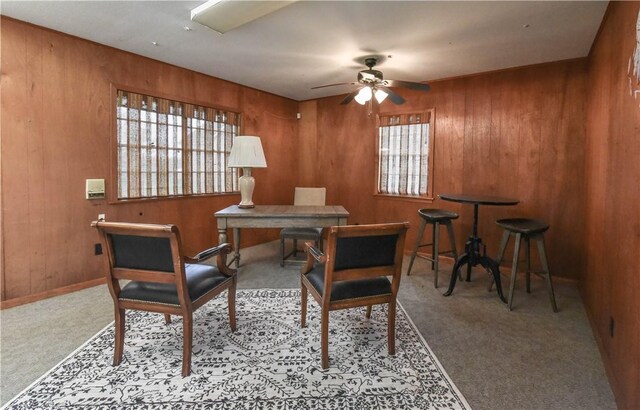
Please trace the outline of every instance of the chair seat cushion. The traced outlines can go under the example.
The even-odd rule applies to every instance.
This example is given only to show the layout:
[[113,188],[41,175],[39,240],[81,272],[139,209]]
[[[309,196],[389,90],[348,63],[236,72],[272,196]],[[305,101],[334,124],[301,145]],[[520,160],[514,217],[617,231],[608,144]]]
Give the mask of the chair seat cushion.
[[[331,302],[341,300],[391,294],[391,282],[385,277],[377,277],[375,278],[335,282],[332,284],[331,297]],[[324,292],[324,284],[325,268],[324,264],[318,264],[305,276],[318,292],[322,296]]]
[[[120,299],[134,300],[173,305],[180,305],[175,284],[132,281],[123,287],[120,294]],[[230,278],[224,275],[214,266],[203,264],[185,264],[185,271],[188,290],[191,301],[195,301],[202,296],[225,281]]]
[[314,239],[320,237],[322,234],[322,228],[285,228],[281,230],[280,235],[281,238],[302,239]]

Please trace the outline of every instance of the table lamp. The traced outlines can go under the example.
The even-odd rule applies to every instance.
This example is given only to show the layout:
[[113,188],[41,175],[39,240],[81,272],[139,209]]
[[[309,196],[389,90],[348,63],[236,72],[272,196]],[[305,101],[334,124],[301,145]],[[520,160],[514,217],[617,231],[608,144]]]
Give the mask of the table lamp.
[[259,136],[238,136],[233,139],[233,145],[229,157],[227,166],[231,168],[243,168],[243,174],[239,179],[239,187],[241,195],[241,201],[238,206],[240,208],[253,208],[255,204],[251,201],[255,185],[255,180],[251,175],[251,168],[267,168],[266,161]]

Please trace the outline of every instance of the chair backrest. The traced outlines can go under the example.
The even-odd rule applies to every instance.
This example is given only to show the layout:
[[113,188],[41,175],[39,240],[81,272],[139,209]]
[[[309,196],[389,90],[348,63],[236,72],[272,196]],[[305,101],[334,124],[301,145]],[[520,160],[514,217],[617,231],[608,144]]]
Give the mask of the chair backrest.
[[98,221],[90,224],[98,230],[101,236],[105,254],[106,268],[110,289],[116,298],[120,290],[118,283],[119,278],[136,281],[162,283],[175,283],[178,289],[184,289],[185,277],[183,259],[181,255],[181,243],[178,228],[174,225],[160,225]]
[[304,205],[313,206],[324,206],[326,201],[326,188],[322,187],[318,188],[302,187],[296,187],[294,197],[294,205],[300,206]]
[[325,289],[331,289],[331,282],[346,280],[366,279],[381,276],[393,276],[392,283],[392,289],[396,292],[399,285],[406,233],[409,227],[409,222],[384,224],[341,226],[334,226],[329,229],[327,247],[325,251],[327,259],[325,267]]

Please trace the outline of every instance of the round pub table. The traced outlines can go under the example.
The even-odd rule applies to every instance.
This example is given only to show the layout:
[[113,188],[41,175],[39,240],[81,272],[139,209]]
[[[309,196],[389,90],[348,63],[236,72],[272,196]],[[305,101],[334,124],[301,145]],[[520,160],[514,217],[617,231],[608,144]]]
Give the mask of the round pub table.
[[[510,198],[480,195],[462,194],[440,194],[439,196],[442,200],[467,204],[472,204],[474,207],[473,232],[465,244],[465,253],[459,257],[454,265],[448,290],[443,295],[448,296],[452,294],[458,277],[457,272],[463,265],[467,265],[467,276],[466,280],[470,282],[471,271],[472,267],[479,265],[483,266],[487,271],[490,271],[494,278],[498,295],[503,302],[507,302],[502,291],[498,262],[494,260],[486,255],[486,246],[483,245],[480,237],[478,237],[478,209],[480,205],[504,206],[515,205],[519,203],[519,200]],[[482,246],[483,252],[479,252]]]

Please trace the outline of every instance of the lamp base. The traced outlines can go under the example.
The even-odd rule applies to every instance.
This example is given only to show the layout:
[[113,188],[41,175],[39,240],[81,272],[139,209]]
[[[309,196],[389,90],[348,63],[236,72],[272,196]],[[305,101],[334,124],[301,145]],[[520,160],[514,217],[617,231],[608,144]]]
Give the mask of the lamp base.
[[242,209],[249,208],[254,208],[255,206],[252,200],[252,197],[255,185],[255,179],[251,175],[251,168],[243,168],[243,175],[239,179],[239,185],[241,196],[241,201],[238,206],[238,207]]

